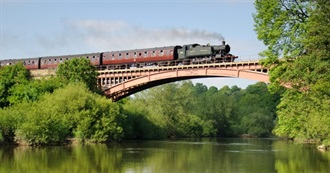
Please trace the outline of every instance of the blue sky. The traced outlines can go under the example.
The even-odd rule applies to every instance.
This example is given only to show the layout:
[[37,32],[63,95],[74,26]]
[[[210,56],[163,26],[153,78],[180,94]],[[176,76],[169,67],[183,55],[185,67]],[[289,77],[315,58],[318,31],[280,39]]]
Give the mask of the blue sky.
[[[255,11],[252,0],[134,0],[113,1],[109,0],[38,0],[0,0],[1,10],[0,60],[7,59],[73,54],[120,50],[155,47],[195,43],[206,44],[220,44],[223,39],[231,46],[232,54],[238,55],[241,60],[258,59],[258,53],[266,48],[258,40],[253,28],[254,23],[252,15]],[[211,78],[194,80],[196,82],[201,82],[209,86],[237,85],[243,88],[257,81],[241,79]]]

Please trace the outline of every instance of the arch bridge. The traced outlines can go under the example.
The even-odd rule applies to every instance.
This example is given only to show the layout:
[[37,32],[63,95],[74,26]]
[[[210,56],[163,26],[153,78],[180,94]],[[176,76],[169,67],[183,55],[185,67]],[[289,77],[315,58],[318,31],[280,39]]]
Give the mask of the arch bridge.
[[223,77],[242,78],[255,80],[269,83],[269,74],[268,76],[269,69],[264,67],[257,61],[234,62],[203,64],[197,64],[174,66],[157,67],[157,66],[152,67],[111,70],[104,70],[98,71],[99,75],[98,80],[100,86],[108,98],[109,98],[115,101],[140,91],[159,85],[171,82],[189,79],[212,77]]

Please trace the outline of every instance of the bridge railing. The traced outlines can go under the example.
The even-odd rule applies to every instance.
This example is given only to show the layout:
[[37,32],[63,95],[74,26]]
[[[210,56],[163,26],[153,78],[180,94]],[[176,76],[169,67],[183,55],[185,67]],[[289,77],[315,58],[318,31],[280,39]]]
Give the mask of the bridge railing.
[[101,74],[114,73],[132,72],[141,71],[158,71],[167,70],[182,69],[201,68],[215,67],[219,67],[236,66],[236,67],[240,66],[259,65],[259,60],[252,60],[250,61],[244,61],[228,62],[214,63],[194,64],[185,65],[167,66],[146,66],[142,68],[137,68],[117,69],[113,69],[107,70],[109,69],[102,70],[98,70],[98,72],[101,76]]

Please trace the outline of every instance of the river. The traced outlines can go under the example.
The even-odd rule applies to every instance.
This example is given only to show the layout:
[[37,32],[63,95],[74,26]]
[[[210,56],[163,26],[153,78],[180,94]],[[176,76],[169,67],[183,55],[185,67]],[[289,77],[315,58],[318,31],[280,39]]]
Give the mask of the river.
[[186,139],[167,141],[123,141],[118,143],[102,144],[96,144],[65,146],[39,147],[0,147],[0,173],[98,173],[205,173],[270,173],[274,172],[281,173],[330,173],[330,152],[324,152],[318,151],[313,145],[297,145],[290,142],[273,139],[211,138],[203,138],[201,139]]

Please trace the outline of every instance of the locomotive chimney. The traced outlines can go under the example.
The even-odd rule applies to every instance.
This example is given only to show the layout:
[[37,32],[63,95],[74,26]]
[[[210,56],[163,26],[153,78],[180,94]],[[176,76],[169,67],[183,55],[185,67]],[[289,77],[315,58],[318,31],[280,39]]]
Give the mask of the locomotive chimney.
[[225,41],[222,41],[222,45],[225,45]]

